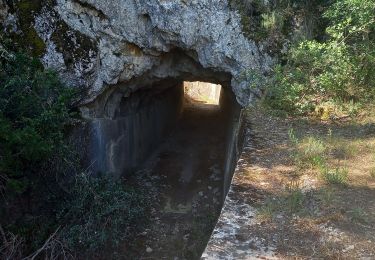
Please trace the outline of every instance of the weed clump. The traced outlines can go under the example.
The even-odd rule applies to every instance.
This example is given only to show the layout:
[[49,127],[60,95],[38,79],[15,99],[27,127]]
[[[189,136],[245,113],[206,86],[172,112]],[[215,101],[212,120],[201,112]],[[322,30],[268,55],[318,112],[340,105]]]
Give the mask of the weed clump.
[[365,224],[368,223],[368,218],[363,208],[360,208],[358,207],[348,212],[350,219],[353,223],[361,223]]
[[375,169],[372,169],[370,173],[370,176],[375,179]]
[[349,173],[347,168],[340,168],[332,169],[324,168],[321,173],[321,174],[323,178],[328,184],[345,185],[346,185],[348,181],[348,177]]
[[263,221],[268,221],[272,220],[275,214],[279,212],[283,212],[290,215],[302,213],[304,210],[304,204],[306,201],[306,194],[302,190],[298,181],[291,181],[285,186],[285,191],[280,197],[276,198],[272,198],[267,199],[263,205],[259,208],[257,214],[257,218]]
[[257,218],[263,221],[268,221],[272,220],[275,213],[278,209],[278,205],[275,201],[275,200],[269,199],[265,201],[264,205],[263,205],[258,209],[257,214]]
[[114,250],[119,246],[121,242],[127,241],[133,233],[139,231],[143,225],[147,223],[147,211],[149,202],[141,191],[128,187],[120,181],[116,181],[109,177],[92,178],[84,174],[80,174],[76,178],[73,188],[67,201],[62,205],[62,209],[58,215],[58,222],[64,224],[61,233],[61,237],[68,247],[75,252],[84,252],[85,254],[94,255],[104,249],[109,248]]
[[[289,129],[289,137],[291,141],[295,147],[295,152],[291,155],[297,166],[301,168],[310,167],[318,170],[323,180],[329,184],[346,185],[348,181],[348,177],[349,173],[348,169],[344,167],[338,167],[334,169],[330,169],[328,161],[329,157],[329,148],[327,143],[322,139],[312,136],[299,140],[296,136],[293,129]],[[346,148],[349,150],[344,152],[348,155],[352,148]],[[328,137],[332,139],[332,134],[330,131]]]
[[289,132],[289,137],[296,149],[292,156],[296,164],[301,168],[309,167],[312,168],[322,168],[326,163],[326,157],[327,147],[323,140],[317,138],[313,136],[310,136],[301,140],[298,139],[295,134],[293,128]]
[[291,214],[299,212],[303,209],[303,205],[305,198],[305,197],[300,187],[300,186],[299,182],[293,181],[292,181],[287,185],[286,189],[287,193],[286,200],[286,205],[288,209],[288,210]]

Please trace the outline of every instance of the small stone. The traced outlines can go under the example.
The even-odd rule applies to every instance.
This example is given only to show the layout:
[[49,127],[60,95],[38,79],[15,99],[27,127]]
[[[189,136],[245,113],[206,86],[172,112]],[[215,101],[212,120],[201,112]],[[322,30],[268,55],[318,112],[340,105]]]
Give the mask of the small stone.
[[203,196],[204,194],[202,191],[198,193],[200,196]]
[[147,253],[151,253],[153,251],[152,248],[148,247],[147,246],[146,251]]
[[352,250],[355,248],[354,245],[351,245],[347,247],[343,250],[344,253]]
[[211,190],[213,188],[210,186],[208,186],[208,189]]

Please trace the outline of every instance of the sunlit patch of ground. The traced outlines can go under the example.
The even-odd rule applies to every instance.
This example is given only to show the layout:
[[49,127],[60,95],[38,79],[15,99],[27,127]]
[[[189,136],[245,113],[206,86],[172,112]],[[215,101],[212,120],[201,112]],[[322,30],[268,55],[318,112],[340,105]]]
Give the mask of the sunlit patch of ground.
[[[320,258],[327,259],[375,259],[375,117],[369,113],[361,118],[345,122],[324,122],[296,119],[279,119],[271,116],[259,108],[249,112],[248,116],[251,123],[251,149],[242,157],[248,164],[242,169],[241,184],[244,188],[252,186],[252,196],[257,200],[248,200],[257,211],[255,222],[248,229],[252,236],[261,240],[267,245],[275,246],[274,254],[277,258],[290,259]],[[294,130],[295,143],[291,138],[290,129]]]

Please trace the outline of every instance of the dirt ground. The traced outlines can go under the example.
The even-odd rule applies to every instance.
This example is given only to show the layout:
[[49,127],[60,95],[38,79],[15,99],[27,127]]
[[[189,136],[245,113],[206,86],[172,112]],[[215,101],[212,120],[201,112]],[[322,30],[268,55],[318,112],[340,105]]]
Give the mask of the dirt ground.
[[[251,125],[251,149],[243,155],[249,166],[241,170],[246,172],[241,184],[242,189],[247,189],[250,203],[256,210],[255,223],[246,231],[266,244],[275,247],[272,258],[281,259],[375,259],[375,116],[369,112],[361,114],[358,118],[326,122],[311,119],[297,118],[280,119],[272,116],[260,108],[254,108],[247,114]],[[322,168],[315,158],[322,158],[326,161],[324,168],[331,172],[346,172],[341,179],[329,179],[322,176]],[[323,150],[321,157],[314,157],[312,163],[307,163],[303,156],[312,149]]]

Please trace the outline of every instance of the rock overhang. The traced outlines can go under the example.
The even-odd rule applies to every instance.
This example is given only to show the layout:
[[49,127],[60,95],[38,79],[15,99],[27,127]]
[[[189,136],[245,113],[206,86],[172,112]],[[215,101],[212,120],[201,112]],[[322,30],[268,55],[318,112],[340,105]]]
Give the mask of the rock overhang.
[[[201,0],[197,1],[171,0],[112,0],[108,1],[92,0],[55,0],[53,5],[47,0],[40,0],[46,2],[41,10],[34,14],[35,18],[33,25],[46,46],[42,59],[46,66],[57,69],[70,85],[83,85],[87,90],[81,104],[91,103],[99,96],[118,87],[132,90],[168,78],[209,81],[230,86],[235,94],[239,104],[245,106],[249,104],[253,97],[252,77],[243,76],[249,72],[263,75],[269,73],[273,60],[256,43],[243,35],[240,17],[238,13],[229,8],[227,0]],[[69,49],[62,41],[68,41],[72,43]],[[64,37],[56,37],[56,31],[62,35]],[[76,52],[80,55],[71,55]]]

